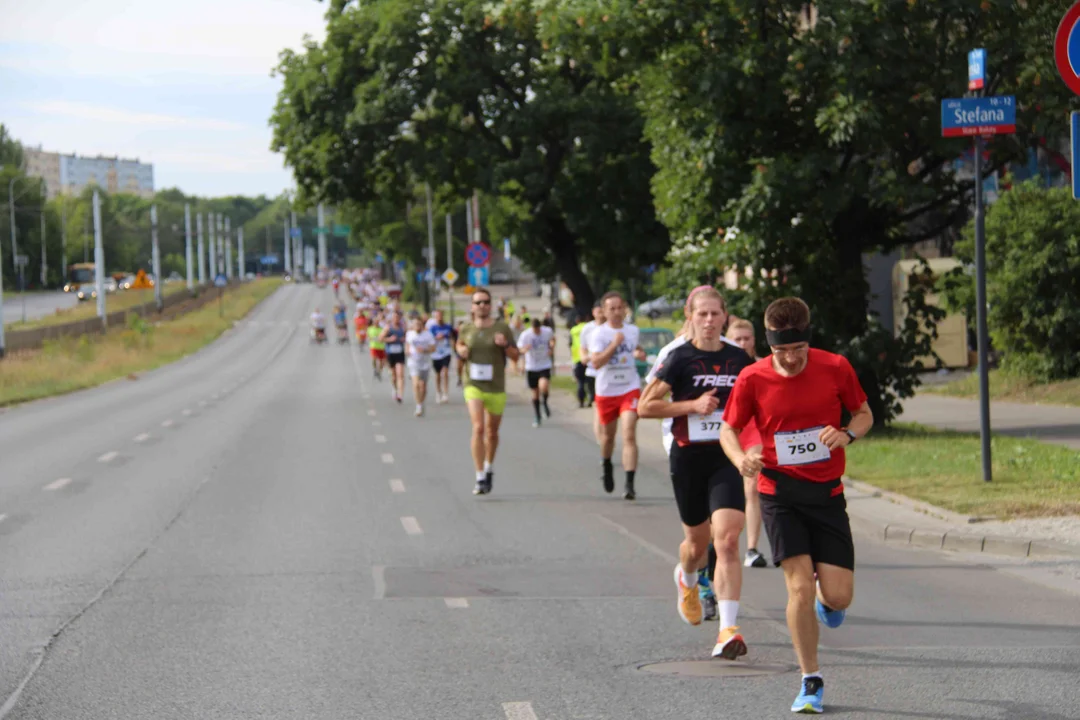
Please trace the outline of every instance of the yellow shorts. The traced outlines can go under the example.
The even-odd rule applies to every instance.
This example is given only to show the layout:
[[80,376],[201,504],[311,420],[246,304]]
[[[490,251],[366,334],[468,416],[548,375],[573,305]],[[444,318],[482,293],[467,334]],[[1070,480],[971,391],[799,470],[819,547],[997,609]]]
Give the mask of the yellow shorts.
[[464,397],[466,401],[478,400],[482,401],[485,409],[490,415],[502,415],[505,409],[507,400],[507,396],[505,392],[485,392],[473,386],[466,386],[464,389]]

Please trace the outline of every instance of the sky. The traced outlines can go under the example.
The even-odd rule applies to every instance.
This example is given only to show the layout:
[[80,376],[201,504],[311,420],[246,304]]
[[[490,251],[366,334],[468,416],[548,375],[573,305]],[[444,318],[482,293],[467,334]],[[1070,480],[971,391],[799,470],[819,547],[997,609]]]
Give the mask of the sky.
[[282,48],[301,49],[305,34],[320,42],[325,38],[323,15],[327,4],[313,0],[0,0],[0,120],[23,145],[69,154],[119,156],[153,163],[155,189],[177,187],[189,194],[205,196],[277,194],[295,184],[280,155],[269,150],[272,133],[268,123],[282,79],[270,77]]

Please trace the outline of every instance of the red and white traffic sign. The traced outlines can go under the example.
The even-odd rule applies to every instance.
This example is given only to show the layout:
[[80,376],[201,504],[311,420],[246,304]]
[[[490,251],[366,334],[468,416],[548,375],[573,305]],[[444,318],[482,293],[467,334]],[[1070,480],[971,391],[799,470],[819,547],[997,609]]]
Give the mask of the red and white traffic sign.
[[482,267],[489,264],[491,257],[491,248],[486,243],[480,242],[470,243],[466,248],[465,253],[466,261],[470,267]]
[[1058,71],[1066,85],[1076,94],[1080,96],[1080,2],[1076,2],[1065,14],[1058,28],[1055,39],[1054,50],[1055,61]]

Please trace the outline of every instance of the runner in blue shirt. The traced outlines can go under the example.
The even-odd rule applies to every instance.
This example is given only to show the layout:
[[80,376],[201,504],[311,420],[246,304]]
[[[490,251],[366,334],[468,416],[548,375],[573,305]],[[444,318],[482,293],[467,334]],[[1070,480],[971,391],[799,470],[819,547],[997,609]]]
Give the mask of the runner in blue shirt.
[[453,338],[454,330],[452,326],[445,322],[443,311],[437,309],[427,322],[426,329],[431,332],[436,342],[436,347],[431,357],[435,373],[436,393],[436,401],[439,405],[449,402],[449,368],[453,354]]

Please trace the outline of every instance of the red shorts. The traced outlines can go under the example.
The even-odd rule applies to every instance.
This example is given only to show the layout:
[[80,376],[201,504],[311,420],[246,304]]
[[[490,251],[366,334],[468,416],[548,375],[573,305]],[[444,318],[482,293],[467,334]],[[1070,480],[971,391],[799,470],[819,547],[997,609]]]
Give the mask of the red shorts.
[[381,349],[371,348],[370,352],[372,358],[383,360],[386,358],[386,354],[385,349]]
[[596,396],[595,401],[595,406],[600,423],[606,425],[616,420],[623,412],[636,412],[641,392],[639,388],[619,396]]

